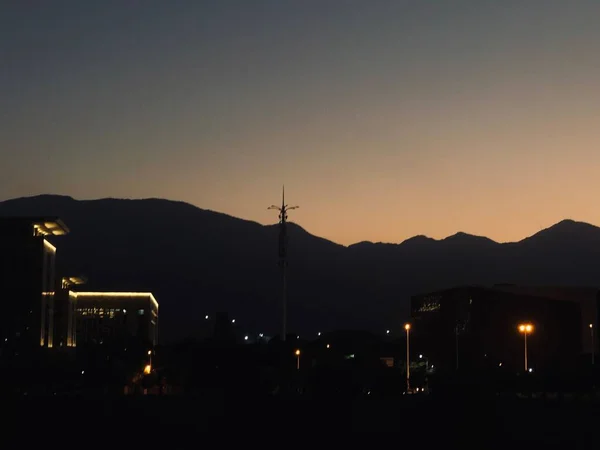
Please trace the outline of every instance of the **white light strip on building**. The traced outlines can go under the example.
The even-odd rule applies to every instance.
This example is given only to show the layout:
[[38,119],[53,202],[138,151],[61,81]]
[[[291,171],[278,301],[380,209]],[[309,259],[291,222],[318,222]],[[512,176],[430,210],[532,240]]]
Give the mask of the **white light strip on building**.
[[46,240],[44,238],[44,246],[48,248],[50,250],[55,253],[56,251],[56,247],[55,247],[50,243]]
[[152,293],[128,292],[77,292],[76,295],[78,297],[112,297],[119,298],[117,297],[128,298],[149,298],[156,308],[158,310],[158,302],[154,297]]

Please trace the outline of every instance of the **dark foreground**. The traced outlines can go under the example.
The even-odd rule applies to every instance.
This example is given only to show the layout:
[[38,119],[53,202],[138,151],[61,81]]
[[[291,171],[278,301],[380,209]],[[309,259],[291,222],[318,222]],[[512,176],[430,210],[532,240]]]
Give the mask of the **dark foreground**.
[[406,438],[424,448],[437,444],[479,443],[482,448],[496,448],[507,442],[517,442],[548,445],[567,444],[571,447],[594,446],[597,422],[600,417],[600,403],[584,399],[558,400],[505,398],[485,399],[437,398],[433,396],[409,396],[394,399],[312,400],[301,398],[268,398],[236,399],[226,398],[218,392],[192,397],[167,396],[163,397],[28,397],[3,399],[4,407],[11,411],[11,420],[15,426],[31,423],[33,412],[45,411],[45,425],[61,427],[65,425],[88,428],[100,424],[121,424],[131,431],[137,429],[155,436],[172,433],[174,424],[189,432],[259,432],[269,434],[285,433],[304,434],[314,432],[321,434],[333,433],[341,440],[350,432],[390,432],[403,433]]

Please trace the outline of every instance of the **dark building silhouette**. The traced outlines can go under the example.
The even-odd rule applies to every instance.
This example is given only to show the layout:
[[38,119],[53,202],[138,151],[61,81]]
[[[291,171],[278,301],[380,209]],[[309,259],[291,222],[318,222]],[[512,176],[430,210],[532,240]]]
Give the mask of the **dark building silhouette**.
[[0,218],[0,274],[2,285],[0,292],[0,301],[3,307],[0,316],[0,345],[3,357],[22,355],[27,352],[44,347],[53,348],[54,320],[54,311],[55,265],[56,248],[46,238],[68,234],[69,230],[61,220],[55,217],[30,217],[28,218]]
[[140,344],[148,346],[156,346],[158,339],[158,303],[152,293],[122,292],[73,292],[76,303],[76,339],[77,345],[101,344],[105,341],[113,341],[136,339]]
[[495,285],[494,289],[517,295],[523,295],[548,299],[573,302],[579,304],[581,311],[581,327],[580,327],[582,347],[582,351],[587,354],[598,353],[598,333],[591,332],[591,328],[597,329],[599,322],[599,312],[598,303],[600,300],[600,291],[597,287],[573,286],[526,286],[506,284]]
[[528,367],[535,371],[568,369],[577,363],[582,351],[581,305],[577,302],[510,292],[501,289],[469,286],[465,286],[411,297],[411,314],[414,325],[411,330],[411,345],[415,353],[424,354],[438,367],[448,369],[479,369],[497,367],[524,370],[524,335],[517,330],[520,323],[531,323],[535,329],[528,337]]

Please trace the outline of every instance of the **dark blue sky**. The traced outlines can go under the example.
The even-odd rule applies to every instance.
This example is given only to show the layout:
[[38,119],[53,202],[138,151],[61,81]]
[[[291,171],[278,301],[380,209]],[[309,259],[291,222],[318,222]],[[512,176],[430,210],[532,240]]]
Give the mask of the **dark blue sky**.
[[294,217],[310,231],[344,243],[365,240],[399,241],[417,233],[440,237],[462,230],[502,240],[518,239],[565,217],[600,223],[595,201],[599,191],[600,139],[597,130],[600,119],[600,2],[593,0],[550,0],[378,1],[374,0],[170,1],[19,1],[3,1],[0,7],[0,198],[59,192],[79,198],[116,197],[167,197],[266,223],[275,220],[264,208],[278,200],[281,183],[287,183],[290,201],[303,206]]

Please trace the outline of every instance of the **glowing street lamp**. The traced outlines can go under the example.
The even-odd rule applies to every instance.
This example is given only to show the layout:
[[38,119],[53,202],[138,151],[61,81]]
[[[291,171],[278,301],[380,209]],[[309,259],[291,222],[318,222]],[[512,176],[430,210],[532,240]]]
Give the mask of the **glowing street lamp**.
[[410,332],[411,326],[408,322],[404,326],[405,331],[406,329],[406,376],[407,392],[409,391],[410,387]]
[[144,367],[144,374],[148,374],[147,375],[151,373],[151,366],[152,365],[148,364]]
[[520,324],[518,327],[519,332],[523,333],[524,337],[524,362],[525,372],[529,371],[528,370],[528,356],[527,339],[527,335],[532,333],[534,329],[533,325],[529,323],[525,323],[527,324]]
[[300,349],[297,349],[295,352],[295,354],[297,358],[297,370],[301,369],[300,368],[300,357],[301,353]]

